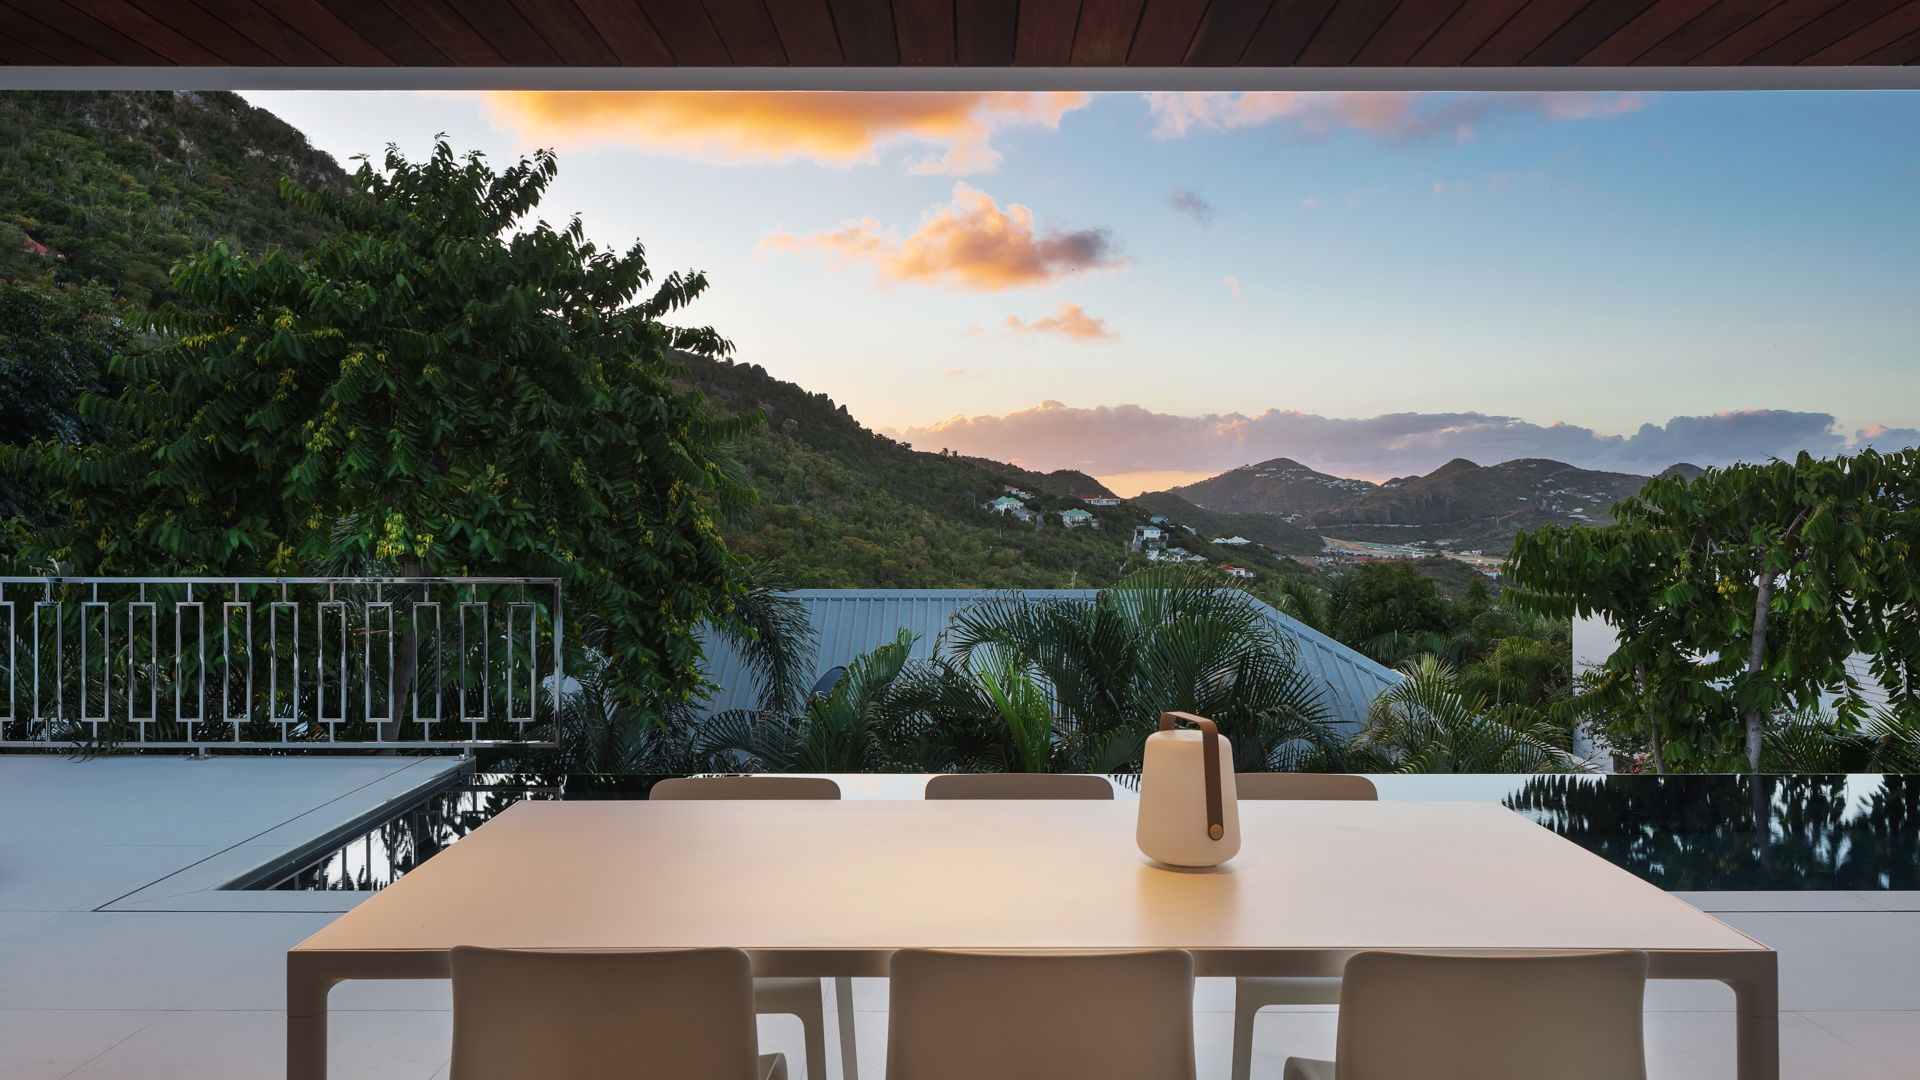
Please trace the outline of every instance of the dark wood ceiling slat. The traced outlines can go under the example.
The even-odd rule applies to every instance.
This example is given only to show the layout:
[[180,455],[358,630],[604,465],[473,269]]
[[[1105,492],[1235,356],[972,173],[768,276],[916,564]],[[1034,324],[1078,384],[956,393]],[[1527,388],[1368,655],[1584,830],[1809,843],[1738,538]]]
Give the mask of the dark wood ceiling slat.
[[342,62],[322,45],[308,39],[256,0],[192,0],[209,14],[225,23],[272,55],[279,63],[294,66],[336,66]]
[[24,66],[57,66],[60,62],[57,58],[33,48],[19,39],[10,29],[0,32],[0,64]]
[[1899,65],[1920,62],[1920,32],[1916,32],[1872,52],[1861,58],[1860,63],[1879,65]]
[[117,66],[117,61],[89,44],[76,40],[35,18],[26,11],[11,3],[0,0],[0,12],[10,12],[6,21],[5,32],[6,36],[54,59],[60,64]]
[[1015,63],[1021,66],[1065,66],[1069,62],[1081,9],[1081,0],[1021,0],[1018,13],[1018,36],[1016,40]]
[[36,0],[30,5],[17,5],[21,18],[32,18],[74,41],[81,42],[117,63],[133,65],[165,66],[178,62],[155,51],[135,38],[61,0]]
[[826,0],[766,0],[768,10],[782,43],[790,64],[797,66],[840,66],[845,62]]
[[777,30],[763,0],[704,0],[709,21],[719,35],[728,54],[734,64],[748,66],[785,66],[790,62]]
[[1237,66],[1251,36],[1274,5],[1275,0],[1211,0],[1200,20],[1185,59],[1186,64],[1196,66]]
[[1277,0],[1249,40],[1239,62],[1242,66],[1275,67],[1290,66],[1295,63],[1338,0]]
[[1301,66],[1347,66],[1354,59],[1398,8],[1400,0],[1342,0],[1328,16],[1301,53],[1298,62]]
[[562,59],[565,64],[572,66],[616,66],[619,62],[618,57],[594,25],[571,0],[515,0],[523,15]]
[[1739,64],[1837,6],[1837,0],[1785,0],[1707,48],[1688,61],[1694,64]]
[[683,0],[640,0],[648,21],[658,33],[679,66],[727,66],[731,61],[722,41],[702,6]]
[[417,32],[428,40],[455,65],[477,67],[506,65],[509,60],[451,7],[448,0],[400,0],[391,10]]
[[1070,63],[1077,66],[1108,66],[1122,64],[1132,44],[1144,5],[1144,0],[1084,0],[1080,19],[1074,35]]
[[1530,0],[1527,4],[1511,18],[1468,58],[1467,64],[1475,66],[1515,66],[1571,20],[1586,4],[1586,0]]
[[956,0],[956,58],[960,65],[994,67],[1011,65],[1014,61],[1015,45],[1018,36],[1019,0]]
[[956,0],[895,0],[894,9],[898,52],[902,64],[924,66],[953,66],[956,62]]
[[465,3],[460,0],[449,0],[454,6],[455,17],[461,18],[493,49],[502,55],[510,65],[560,66],[563,61],[514,6],[502,4],[481,4]]
[[892,7],[889,0],[829,0],[829,8],[832,13],[841,51],[847,64],[857,66],[893,66],[900,63],[900,53],[894,23]]
[[1169,67],[1184,64],[1201,18],[1207,7],[1207,0],[1146,0],[1134,38],[1126,57],[1126,64],[1134,66]]
[[633,0],[575,0],[578,7],[623,65],[634,66],[672,66],[673,57],[665,42]]
[[1806,58],[1804,63],[1825,65],[1886,62],[1870,60],[1872,56],[1886,47],[1920,32],[1920,0],[1913,1]]
[[270,53],[225,23],[187,0],[129,0],[132,4],[151,17],[173,27],[233,66],[272,66],[277,62]]
[[1354,63],[1361,66],[1404,66],[1413,56],[1460,7],[1462,0],[1404,0],[1355,57]]
[[1524,4],[1526,0],[1466,0],[1413,56],[1408,63],[1412,66],[1460,66],[1505,24]]
[[411,66],[444,66],[451,62],[448,56],[397,15],[388,5],[377,2],[346,3],[341,0],[302,0],[299,4],[287,3],[281,10],[282,17],[292,19],[306,37],[318,43],[343,63],[354,66],[382,66],[396,63]]
[[1850,0],[1808,23],[1799,30],[1748,57],[1743,63],[1759,65],[1792,65],[1800,62],[1902,7],[1907,0]]
[[1718,0],[1713,5],[1649,48],[1630,62],[1637,66],[1673,66],[1686,63],[1701,51],[1719,41],[1764,12],[1781,0]]
[[1594,0],[1519,61],[1526,65],[1568,66],[1573,64],[1656,4],[1656,0]]
[[1712,7],[1717,0],[1659,0],[1571,63],[1577,64],[1613,66],[1629,64]]
[[173,64],[219,66],[225,65],[224,59],[191,38],[178,32],[169,24],[153,17],[124,0],[66,0],[69,5],[122,34],[149,47]]

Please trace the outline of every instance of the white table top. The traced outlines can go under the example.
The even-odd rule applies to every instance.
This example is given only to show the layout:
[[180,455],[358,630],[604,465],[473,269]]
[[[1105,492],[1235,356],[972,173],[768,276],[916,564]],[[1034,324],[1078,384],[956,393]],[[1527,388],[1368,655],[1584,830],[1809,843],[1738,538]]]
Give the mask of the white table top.
[[886,952],[903,947],[1050,948],[1187,947],[1213,973],[1230,973],[1252,954],[1291,949],[1328,957],[1362,949],[1639,949],[1680,953],[1765,952],[1767,947],[1512,812],[1491,804],[1396,802],[1242,802],[1243,852],[1215,872],[1176,872],[1145,863],[1134,846],[1135,802],[943,801],[695,802],[580,801],[519,803],[296,947],[296,955],[439,953],[458,945],[527,948],[742,947],[779,968],[811,951],[859,955],[876,974]]

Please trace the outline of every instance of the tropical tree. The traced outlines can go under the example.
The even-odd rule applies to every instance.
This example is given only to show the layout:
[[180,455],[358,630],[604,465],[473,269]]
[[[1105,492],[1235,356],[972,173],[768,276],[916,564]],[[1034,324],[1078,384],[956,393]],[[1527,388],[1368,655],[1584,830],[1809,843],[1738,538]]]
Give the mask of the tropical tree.
[[283,573],[341,558],[373,559],[402,575],[478,573],[560,577],[579,627],[568,643],[605,661],[608,690],[640,715],[656,716],[699,689],[697,623],[728,618],[741,586],[738,563],[723,545],[715,519],[753,496],[735,477],[726,447],[758,418],[711,419],[698,396],[675,388],[671,349],[713,355],[729,347],[711,328],[676,328],[663,321],[706,290],[702,275],[673,273],[656,283],[641,247],[605,252],[587,241],[578,218],[559,228],[531,218],[558,168],[545,150],[496,172],[477,153],[458,157],[443,140],[419,163],[389,149],[380,168],[363,161],[346,192],[282,185],[286,198],[331,231],[303,253],[244,254],[217,243],[177,266],[171,285],[182,300],[159,320],[170,341],[155,351],[115,359],[124,393],[83,399],[83,414],[108,434],[102,442],[77,449],[48,442],[4,460],[28,467],[66,518],[52,529],[15,535],[30,559],[76,572]]
[[[91,285],[61,285],[35,278],[0,282],[0,387],[0,446],[25,447],[39,440],[64,446],[92,441],[99,432],[77,412],[81,394],[104,391],[109,358],[127,347],[128,337],[122,318],[107,290]],[[16,460],[0,459],[0,521],[20,515],[37,528],[48,523],[47,509]]]
[[1569,732],[1537,720],[1514,706],[1497,706],[1462,689],[1457,673],[1437,658],[1428,655],[1403,668],[1406,679],[1379,694],[1371,705],[1367,722],[1354,737],[1347,751],[1352,771],[1427,773],[1519,773],[1572,771],[1577,765],[1568,752]]
[[1845,663],[1856,651],[1868,656],[1872,676],[1901,717],[1920,714],[1920,620],[1920,572],[1914,548],[1920,537],[1920,450],[1883,454],[1870,449],[1856,455],[1711,469],[1695,479],[1664,476],[1614,508],[1615,526],[1601,533],[1553,528],[1519,538],[1507,567],[1541,609],[1603,616],[1621,636],[1591,701],[1616,705],[1631,689],[1654,714],[1638,721],[1671,745],[1683,733],[1691,755],[1709,762],[1738,755],[1753,772],[1761,768],[1767,723],[1779,716],[1817,711],[1830,699],[1839,723],[1853,728],[1865,717],[1867,699]]

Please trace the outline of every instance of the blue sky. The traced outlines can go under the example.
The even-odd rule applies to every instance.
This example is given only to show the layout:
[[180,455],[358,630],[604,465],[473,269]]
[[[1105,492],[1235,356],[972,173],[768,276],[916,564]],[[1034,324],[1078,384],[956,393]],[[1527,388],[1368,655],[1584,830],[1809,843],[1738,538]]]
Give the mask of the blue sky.
[[736,341],[740,358],[842,402],[863,422],[913,439],[1042,467],[1081,467],[1133,487],[1285,454],[1337,473],[1376,477],[1425,470],[1455,455],[1486,462],[1533,454],[1641,472],[1683,458],[1703,464],[1810,449],[1836,453],[1877,425],[1876,445],[1910,444],[1920,423],[1920,138],[1920,93],[1673,93],[1657,95],[1092,95],[1076,98],[817,96],[368,94],[250,93],[338,158],[396,143],[418,156],[436,131],[502,161],[536,146],[559,145],[561,170],[545,216],[581,213],[590,235],[615,246],[643,240],[657,269],[703,268],[714,288],[691,314]]

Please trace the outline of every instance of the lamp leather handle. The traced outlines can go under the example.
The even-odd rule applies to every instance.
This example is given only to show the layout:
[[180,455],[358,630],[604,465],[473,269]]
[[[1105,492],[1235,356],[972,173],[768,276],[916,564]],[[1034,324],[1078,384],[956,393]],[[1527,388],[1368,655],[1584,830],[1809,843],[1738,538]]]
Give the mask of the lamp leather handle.
[[1203,776],[1205,805],[1209,838],[1217,842],[1224,837],[1224,817],[1221,774],[1218,749],[1219,737],[1217,725],[1211,720],[1188,712],[1164,712],[1159,718],[1159,731],[1171,731],[1181,721],[1192,723],[1201,729],[1203,740]]

